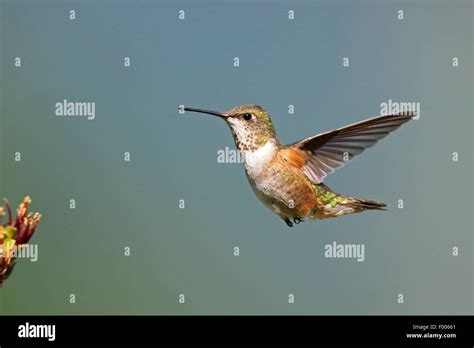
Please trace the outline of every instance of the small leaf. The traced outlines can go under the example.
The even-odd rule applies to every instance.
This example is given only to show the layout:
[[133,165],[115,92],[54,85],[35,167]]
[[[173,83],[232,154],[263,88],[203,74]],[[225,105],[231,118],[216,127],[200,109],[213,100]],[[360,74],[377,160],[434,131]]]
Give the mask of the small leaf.
[[3,234],[5,241],[13,239],[16,236],[17,230],[16,228],[11,226],[8,226],[4,229]]

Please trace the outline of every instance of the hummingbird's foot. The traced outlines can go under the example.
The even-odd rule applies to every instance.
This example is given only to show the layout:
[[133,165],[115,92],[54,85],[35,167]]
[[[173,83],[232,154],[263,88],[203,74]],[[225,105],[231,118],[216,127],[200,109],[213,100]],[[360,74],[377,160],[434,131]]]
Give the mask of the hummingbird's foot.
[[295,224],[300,224],[298,223],[304,222],[304,220],[299,218],[294,218],[293,221]]
[[284,220],[288,227],[293,227],[293,224],[289,218],[287,218]]

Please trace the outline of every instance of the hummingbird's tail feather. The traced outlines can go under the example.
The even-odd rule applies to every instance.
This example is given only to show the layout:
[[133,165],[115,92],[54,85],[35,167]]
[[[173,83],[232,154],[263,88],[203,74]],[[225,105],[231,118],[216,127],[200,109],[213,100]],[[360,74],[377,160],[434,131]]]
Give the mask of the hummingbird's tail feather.
[[354,198],[350,198],[347,204],[345,204],[346,206],[351,207],[357,210],[385,210],[387,209],[387,205],[385,203],[377,201],[371,200],[362,199]]

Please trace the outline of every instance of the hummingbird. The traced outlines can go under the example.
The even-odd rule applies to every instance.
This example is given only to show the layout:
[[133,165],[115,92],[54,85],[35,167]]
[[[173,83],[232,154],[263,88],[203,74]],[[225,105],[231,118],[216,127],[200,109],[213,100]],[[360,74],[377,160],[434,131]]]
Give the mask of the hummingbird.
[[269,113],[261,105],[240,105],[224,112],[220,112],[188,107],[184,107],[185,111],[201,113],[215,116],[224,120],[230,128],[237,148],[241,152],[246,175],[254,193],[264,205],[277,215],[290,227],[307,219],[316,220],[337,217],[369,210],[386,210],[387,205],[381,202],[353,197],[337,193],[323,183],[324,179],[347,162],[413,118],[416,114],[410,111],[401,113],[379,116],[309,137],[289,145],[283,145],[278,138]]

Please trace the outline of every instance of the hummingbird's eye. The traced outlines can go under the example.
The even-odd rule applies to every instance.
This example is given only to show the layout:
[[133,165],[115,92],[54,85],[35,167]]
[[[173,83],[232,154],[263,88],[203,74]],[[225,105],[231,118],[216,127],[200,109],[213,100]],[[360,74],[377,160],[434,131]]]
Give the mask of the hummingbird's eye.
[[244,120],[248,121],[252,119],[252,114],[248,113],[247,113],[243,114],[243,116]]

